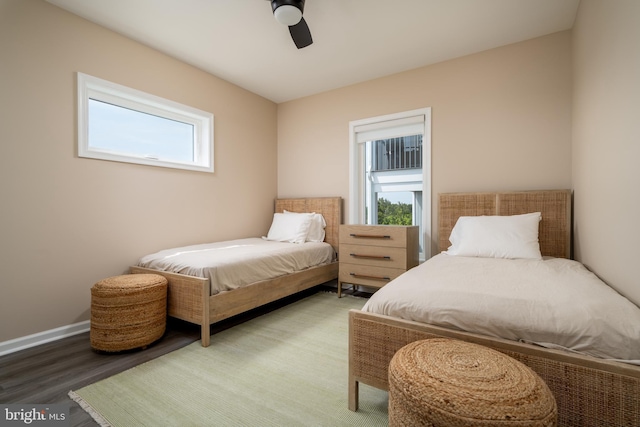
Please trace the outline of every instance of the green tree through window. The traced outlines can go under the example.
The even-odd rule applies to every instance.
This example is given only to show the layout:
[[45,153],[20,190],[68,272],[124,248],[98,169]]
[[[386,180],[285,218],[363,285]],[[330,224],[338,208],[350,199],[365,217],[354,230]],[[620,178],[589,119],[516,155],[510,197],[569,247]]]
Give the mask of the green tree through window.
[[378,201],[378,224],[385,225],[412,225],[412,208],[411,204],[403,203],[392,203],[388,200],[384,198],[380,198]]

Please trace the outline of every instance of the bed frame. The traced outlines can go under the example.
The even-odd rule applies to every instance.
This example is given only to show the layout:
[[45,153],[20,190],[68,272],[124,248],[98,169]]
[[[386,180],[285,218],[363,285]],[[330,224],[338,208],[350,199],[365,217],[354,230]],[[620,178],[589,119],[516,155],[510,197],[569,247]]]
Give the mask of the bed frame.
[[[210,325],[217,322],[315,286],[337,278],[338,274],[338,262],[327,264],[271,279],[257,282],[241,288],[210,295],[210,280],[203,278],[161,271],[134,266],[130,267],[130,273],[147,273],[160,274],[168,279],[168,315],[180,319],[200,325],[202,347],[210,346]],[[275,212],[315,212],[323,215],[327,224],[325,230],[325,241],[333,246],[337,254],[339,226],[342,220],[342,199],[338,197],[275,199]]]
[[[558,426],[590,427],[595,426],[640,426],[640,367],[507,340],[491,338],[482,335],[457,331],[417,322],[354,310],[349,311],[349,387],[348,407],[355,412],[358,408],[358,388],[360,383],[388,391],[388,365],[395,352],[408,343],[418,340],[439,337],[447,337],[476,343],[494,348],[528,365],[547,383],[555,397],[558,407]],[[540,242],[542,255],[571,258],[571,192],[567,190],[547,191],[484,193],[452,193],[439,195],[438,241],[440,250],[446,250],[449,245],[448,238],[458,216],[489,215],[510,215],[541,211],[543,219],[540,224]]]

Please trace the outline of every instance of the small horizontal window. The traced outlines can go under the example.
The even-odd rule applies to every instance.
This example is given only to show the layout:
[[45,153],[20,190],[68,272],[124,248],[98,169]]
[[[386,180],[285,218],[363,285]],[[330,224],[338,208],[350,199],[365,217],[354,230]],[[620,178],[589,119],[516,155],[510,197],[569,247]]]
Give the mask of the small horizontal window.
[[209,172],[213,172],[213,114],[94,77],[78,73],[78,157],[134,163]]

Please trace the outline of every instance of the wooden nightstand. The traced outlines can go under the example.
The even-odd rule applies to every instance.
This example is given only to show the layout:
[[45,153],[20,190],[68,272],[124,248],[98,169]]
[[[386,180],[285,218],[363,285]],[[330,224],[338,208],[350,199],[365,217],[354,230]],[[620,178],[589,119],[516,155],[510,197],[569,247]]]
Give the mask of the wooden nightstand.
[[419,261],[419,226],[369,225],[341,225],[339,231],[339,262],[338,297],[341,297],[342,283],[380,288],[393,279],[409,269],[418,265]]

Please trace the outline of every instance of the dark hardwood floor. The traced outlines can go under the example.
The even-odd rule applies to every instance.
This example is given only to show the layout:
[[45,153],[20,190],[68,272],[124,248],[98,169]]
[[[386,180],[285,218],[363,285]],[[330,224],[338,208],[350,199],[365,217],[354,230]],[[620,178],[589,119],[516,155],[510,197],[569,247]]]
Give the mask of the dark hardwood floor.
[[[111,354],[97,352],[91,349],[88,332],[38,346],[0,357],[0,403],[57,404],[64,404],[70,407],[70,426],[99,426],[90,416],[68,397],[68,392],[98,381],[163,355],[199,340],[199,326],[169,318],[165,335],[158,341],[143,350],[135,350]],[[218,323],[211,326],[211,334],[216,333],[310,295],[319,291],[336,291],[334,286],[319,286]],[[370,293],[348,290],[344,293],[368,297]]]

